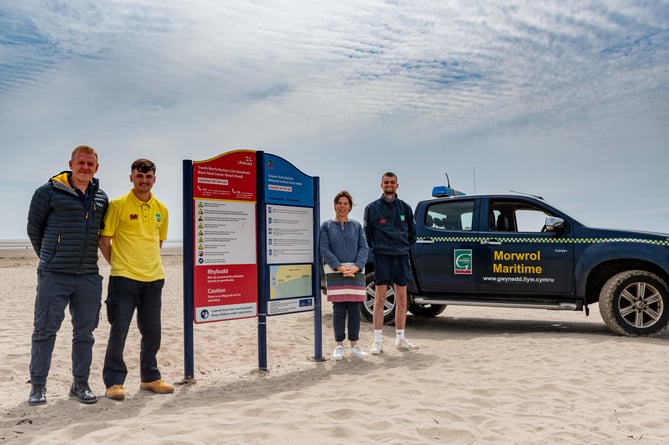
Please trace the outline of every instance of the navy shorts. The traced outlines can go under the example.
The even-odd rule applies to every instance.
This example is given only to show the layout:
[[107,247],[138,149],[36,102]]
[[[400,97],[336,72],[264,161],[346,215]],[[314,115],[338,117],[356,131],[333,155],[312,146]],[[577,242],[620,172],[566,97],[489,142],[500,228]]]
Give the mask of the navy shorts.
[[406,286],[411,280],[411,273],[408,253],[400,256],[376,254],[374,256],[375,285],[391,285],[395,284],[401,286]]

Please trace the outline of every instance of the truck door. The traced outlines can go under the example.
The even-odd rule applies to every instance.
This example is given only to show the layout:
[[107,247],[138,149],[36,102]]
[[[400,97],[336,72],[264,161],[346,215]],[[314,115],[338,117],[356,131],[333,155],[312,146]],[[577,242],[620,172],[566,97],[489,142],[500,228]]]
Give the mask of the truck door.
[[525,295],[538,294],[547,294],[566,295],[571,293],[573,281],[573,236],[569,230],[562,232],[545,231],[544,224],[545,216],[556,216],[548,206],[541,206],[540,202],[520,197],[516,200],[510,199],[491,199],[482,204],[482,219],[489,222],[482,226],[479,233],[481,241],[474,256],[474,263],[479,265],[477,272],[480,292],[484,293]]
[[477,278],[471,270],[472,253],[477,244],[477,235],[473,228],[473,219],[476,200],[459,198],[427,201],[418,206],[415,217],[417,225],[417,241],[413,248],[413,261],[420,290],[425,295],[432,293],[443,295],[466,292],[475,292],[477,288]]

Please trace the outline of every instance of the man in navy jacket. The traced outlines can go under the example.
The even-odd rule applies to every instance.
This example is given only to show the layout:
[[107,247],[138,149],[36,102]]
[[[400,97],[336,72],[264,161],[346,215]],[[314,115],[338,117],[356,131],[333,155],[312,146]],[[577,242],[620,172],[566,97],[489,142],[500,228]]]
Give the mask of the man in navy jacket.
[[418,347],[406,339],[404,333],[406,323],[407,301],[407,286],[411,278],[409,255],[411,246],[416,240],[416,232],[412,209],[407,203],[399,199],[396,192],[399,186],[397,176],[391,172],[387,172],[382,175],[381,187],[384,193],[379,199],[367,205],[364,214],[364,224],[367,241],[374,254],[374,264],[376,293],[374,303],[373,316],[375,340],[371,349],[372,354],[380,354],[383,349],[382,330],[384,318],[383,314],[388,286],[394,286],[395,294],[395,310],[396,346],[398,350],[411,350]]

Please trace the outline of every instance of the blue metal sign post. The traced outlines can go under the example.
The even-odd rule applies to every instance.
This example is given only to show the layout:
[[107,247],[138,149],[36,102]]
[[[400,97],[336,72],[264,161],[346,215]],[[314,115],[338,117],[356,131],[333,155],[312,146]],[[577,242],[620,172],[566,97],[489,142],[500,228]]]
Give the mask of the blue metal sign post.
[[183,160],[183,190],[182,194],[183,202],[183,260],[184,311],[183,315],[184,331],[184,382],[194,382],[194,338],[193,315],[194,302],[193,287],[194,278],[193,270],[190,266],[194,261],[193,236],[193,208],[192,203],[193,197],[192,186],[193,176],[191,160]]

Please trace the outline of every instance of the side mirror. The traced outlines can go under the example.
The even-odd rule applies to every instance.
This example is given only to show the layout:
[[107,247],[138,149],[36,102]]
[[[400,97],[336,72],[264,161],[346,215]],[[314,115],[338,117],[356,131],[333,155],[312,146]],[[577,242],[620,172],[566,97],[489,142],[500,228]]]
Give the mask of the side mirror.
[[562,218],[546,216],[544,224],[546,231],[555,232],[559,230],[564,230],[565,226],[564,221]]

